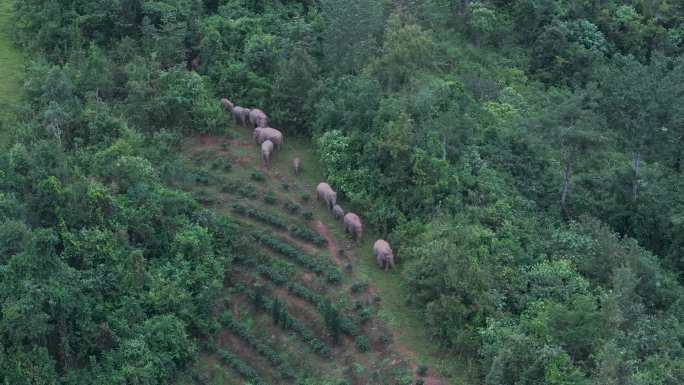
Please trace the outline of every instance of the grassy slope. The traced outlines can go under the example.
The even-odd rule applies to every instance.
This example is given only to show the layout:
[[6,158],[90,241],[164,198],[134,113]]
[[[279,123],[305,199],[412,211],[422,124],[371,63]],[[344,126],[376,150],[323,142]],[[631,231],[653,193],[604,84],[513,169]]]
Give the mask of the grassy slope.
[[10,33],[11,17],[11,0],[0,0],[0,119],[2,124],[0,126],[0,144],[4,144],[7,139],[7,133],[5,123],[13,105],[17,103],[21,96],[21,81],[23,69],[23,59],[20,53],[13,45]]
[[[371,254],[372,243],[377,237],[372,228],[365,231],[363,244],[356,246],[343,232],[342,227],[322,205],[316,202],[314,193],[315,185],[323,180],[323,173],[309,141],[288,138],[283,149],[276,154],[265,182],[255,182],[250,179],[250,173],[260,168],[258,150],[256,146],[244,146],[233,145],[230,151],[235,158],[240,158],[241,162],[232,162],[233,170],[223,175],[217,170],[210,171],[213,182],[203,188],[192,188],[195,193],[201,192],[199,198],[209,198],[207,205],[222,214],[231,216],[230,203],[220,192],[221,180],[227,177],[257,186],[259,190],[266,189],[272,191],[281,202],[287,199],[299,202],[304,210],[309,210],[314,214],[314,219],[323,222],[337,241],[338,250],[343,250],[352,262],[354,273],[349,281],[367,281],[382,299],[378,315],[393,331],[394,340],[393,349],[402,356],[410,360],[413,367],[417,364],[426,364],[433,368],[438,369],[440,377],[447,378],[449,384],[475,384],[472,367],[464,360],[454,360],[453,353],[447,358],[427,336],[425,326],[420,317],[406,302],[408,288],[401,285],[401,279],[398,272],[386,273],[378,269]],[[190,159],[198,153],[207,152],[197,141],[191,139],[186,143],[185,150]],[[302,159],[302,174],[296,178],[292,172],[292,160],[296,155]],[[237,140],[248,144],[250,132],[244,129],[237,129]],[[258,201],[244,200],[240,203],[262,207],[266,211],[277,208],[271,208]],[[304,204],[299,200],[303,191],[312,194],[312,201]],[[286,193],[281,186],[282,182],[287,182],[291,187]],[[371,360],[371,357],[353,357],[360,360]],[[211,159],[211,154],[204,154]],[[234,201],[239,199],[229,198]],[[277,211],[272,213],[278,215]]]

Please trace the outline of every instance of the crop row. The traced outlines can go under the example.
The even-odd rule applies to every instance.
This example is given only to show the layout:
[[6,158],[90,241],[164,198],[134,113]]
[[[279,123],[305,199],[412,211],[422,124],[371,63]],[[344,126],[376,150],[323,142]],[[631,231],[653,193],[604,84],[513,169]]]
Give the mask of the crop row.
[[[253,258],[251,262],[256,264],[256,271],[277,286],[285,286],[289,293],[308,302],[321,312],[324,307],[325,298],[307,287],[293,281],[292,272],[287,270],[287,267],[279,266],[284,261],[275,260],[265,255],[261,255]],[[361,332],[357,321],[347,316],[341,315],[340,320],[341,331],[350,336],[356,336]]]
[[337,269],[319,258],[312,256],[301,251],[289,244],[277,238],[272,237],[259,232],[253,232],[252,234],[260,243],[274,251],[292,260],[298,264],[313,272],[324,276],[329,283],[335,284],[341,282],[342,278],[341,272]]
[[286,306],[280,300],[271,298],[260,291],[252,290],[243,285],[239,285],[238,288],[247,295],[255,306],[264,310],[272,313],[275,323],[279,324],[284,330],[291,330],[298,334],[304,342],[308,344],[311,349],[318,354],[326,358],[331,358],[332,352],[325,342],[315,336],[313,332],[304,324],[295,318],[287,311]]
[[[287,288],[290,293],[311,303],[320,311],[324,310],[326,300],[318,294],[303,286],[296,283],[291,282],[287,284]],[[341,314],[339,316],[340,328],[343,333],[352,336],[356,336],[361,332],[354,320]]]
[[221,320],[222,324],[246,343],[252,347],[259,354],[266,358],[272,365],[274,367],[278,369],[282,377],[286,379],[292,379],[296,378],[294,369],[291,367],[281,358],[279,353],[275,351],[268,345],[262,342],[255,336],[240,322],[232,318],[230,314],[225,311],[221,316]]
[[267,385],[259,376],[254,369],[231,352],[222,349],[218,350],[218,354],[221,359],[225,364],[229,366],[244,378],[253,384],[258,385]]
[[256,220],[282,230],[287,231],[293,236],[312,243],[320,247],[326,246],[327,242],[322,236],[305,227],[299,226],[292,224],[288,226],[285,220],[277,216],[275,216],[257,209],[244,206],[236,203],[232,205],[234,211],[239,214]]

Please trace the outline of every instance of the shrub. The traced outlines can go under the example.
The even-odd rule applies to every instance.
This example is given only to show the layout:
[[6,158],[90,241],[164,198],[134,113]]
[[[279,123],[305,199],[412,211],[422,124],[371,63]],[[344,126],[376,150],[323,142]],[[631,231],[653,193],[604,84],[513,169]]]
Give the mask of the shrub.
[[218,159],[215,159],[211,162],[210,167],[213,170],[217,170],[222,169],[226,171],[230,171],[232,168],[232,164],[226,159],[220,158],[216,158]]
[[258,210],[252,208],[246,207],[236,203],[232,205],[233,210],[239,214],[252,218],[256,220],[273,226],[280,229],[287,229],[287,226],[284,220],[280,218]]
[[327,242],[325,238],[307,228],[302,227],[295,225],[291,225],[288,229],[291,234],[296,237],[310,242],[316,245],[321,247],[326,246]]
[[262,172],[257,171],[253,171],[250,175],[251,179],[255,181],[261,182],[265,181],[265,177]]
[[270,205],[273,205],[277,203],[277,200],[273,192],[269,191],[268,191],[264,194],[263,198],[264,202]]
[[289,183],[285,182],[282,182],[281,184],[281,188],[282,187],[284,191],[288,191],[290,190],[290,186]]
[[427,375],[429,368],[427,365],[419,365],[417,369],[417,374],[422,377],[423,376]]
[[303,193],[301,196],[301,198],[302,202],[306,203],[310,201],[311,195],[308,193]]
[[415,385],[424,385],[424,380],[422,379],[418,379],[415,381]]
[[291,214],[297,214],[299,211],[301,207],[297,204],[293,202],[289,201],[284,204],[284,208]]
[[306,221],[310,221],[313,220],[313,213],[310,211],[305,211],[301,213],[303,217]]
[[352,293],[357,293],[366,291],[368,287],[368,283],[364,282],[357,281],[352,284],[350,289]]
[[378,341],[381,345],[386,346],[390,344],[391,340],[390,336],[388,335],[384,335],[384,334],[379,337]]
[[262,233],[255,232],[251,234],[261,243],[275,252],[276,252],[291,259],[298,264],[315,273],[325,276],[329,283],[339,283],[342,278],[341,273],[336,269],[318,258],[302,252],[291,245],[279,239],[268,236]]
[[366,335],[361,335],[356,337],[355,341],[356,347],[359,352],[364,353],[370,350],[370,344],[368,339]]
[[205,170],[199,170],[195,175],[195,182],[202,185],[208,185],[209,183],[209,173]]

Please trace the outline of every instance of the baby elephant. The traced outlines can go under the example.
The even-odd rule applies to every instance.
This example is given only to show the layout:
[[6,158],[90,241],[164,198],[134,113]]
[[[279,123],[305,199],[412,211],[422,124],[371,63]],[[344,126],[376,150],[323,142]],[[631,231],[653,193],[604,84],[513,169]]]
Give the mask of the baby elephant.
[[321,200],[325,201],[327,206],[330,211],[336,203],[337,195],[335,191],[326,183],[323,182],[318,185],[316,189],[317,193],[317,200]]
[[362,235],[362,224],[359,216],[353,213],[347,213],[344,217],[343,224],[344,222],[345,231],[351,234],[352,238],[357,242],[360,242]]
[[269,140],[265,140],[261,145],[261,155],[263,164],[267,167],[269,166],[271,156],[272,156],[274,148],[274,143]]
[[380,268],[385,269],[383,270],[388,271],[390,267],[394,269],[394,259],[393,252],[388,242],[384,240],[380,239],[375,242],[373,248],[373,253]]
[[341,206],[340,206],[336,204],[333,208],[333,214],[335,218],[335,219],[340,220],[344,217],[345,213]]
[[294,173],[295,175],[299,175],[300,172],[301,162],[299,157],[295,157],[293,161],[293,165]]

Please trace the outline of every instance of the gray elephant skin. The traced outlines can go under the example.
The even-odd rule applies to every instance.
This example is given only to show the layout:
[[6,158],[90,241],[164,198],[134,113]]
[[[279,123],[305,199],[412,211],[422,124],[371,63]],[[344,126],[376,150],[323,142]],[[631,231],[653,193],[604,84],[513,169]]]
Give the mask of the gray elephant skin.
[[293,165],[294,173],[295,175],[299,175],[301,166],[301,162],[299,157],[295,157],[293,161]]
[[261,145],[261,155],[263,164],[267,167],[268,167],[272,155],[274,150],[274,143],[269,140],[265,140]]
[[257,144],[262,144],[264,141],[269,140],[274,144],[275,148],[280,148],[283,143],[283,137],[282,133],[278,130],[273,128],[267,127],[257,127],[254,131],[254,139]]
[[344,216],[344,220],[343,220],[345,231],[351,234],[352,238],[357,242],[361,241],[362,235],[362,224],[359,216],[353,213],[348,213]]
[[393,252],[388,242],[384,240],[380,239],[375,242],[373,248],[373,253],[380,268],[386,271],[390,268],[394,268],[394,257]]
[[337,198],[336,193],[327,183],[323,182],[318,185],[316,189],[317,193],[317,197],[318,201],[323,200],[331,211],[334,206],[335,206]]
[[252,125],[256,128],[257,127],[267,127],[268,125],[268,118],[266,114],[261,110],[256,108],[250,110],[249,115],[249,120]]
[[345,215],[345,213],[342,207],[340,207],[342,206],[335,204],[332,210],[334,216],[336,220],[341,220]]
[[223,98],[221,102],[224,108],[230,112],[232,116],[236,123],[246,127],[248,125],[250,110],[239,106],[235,106],[229,99]]

